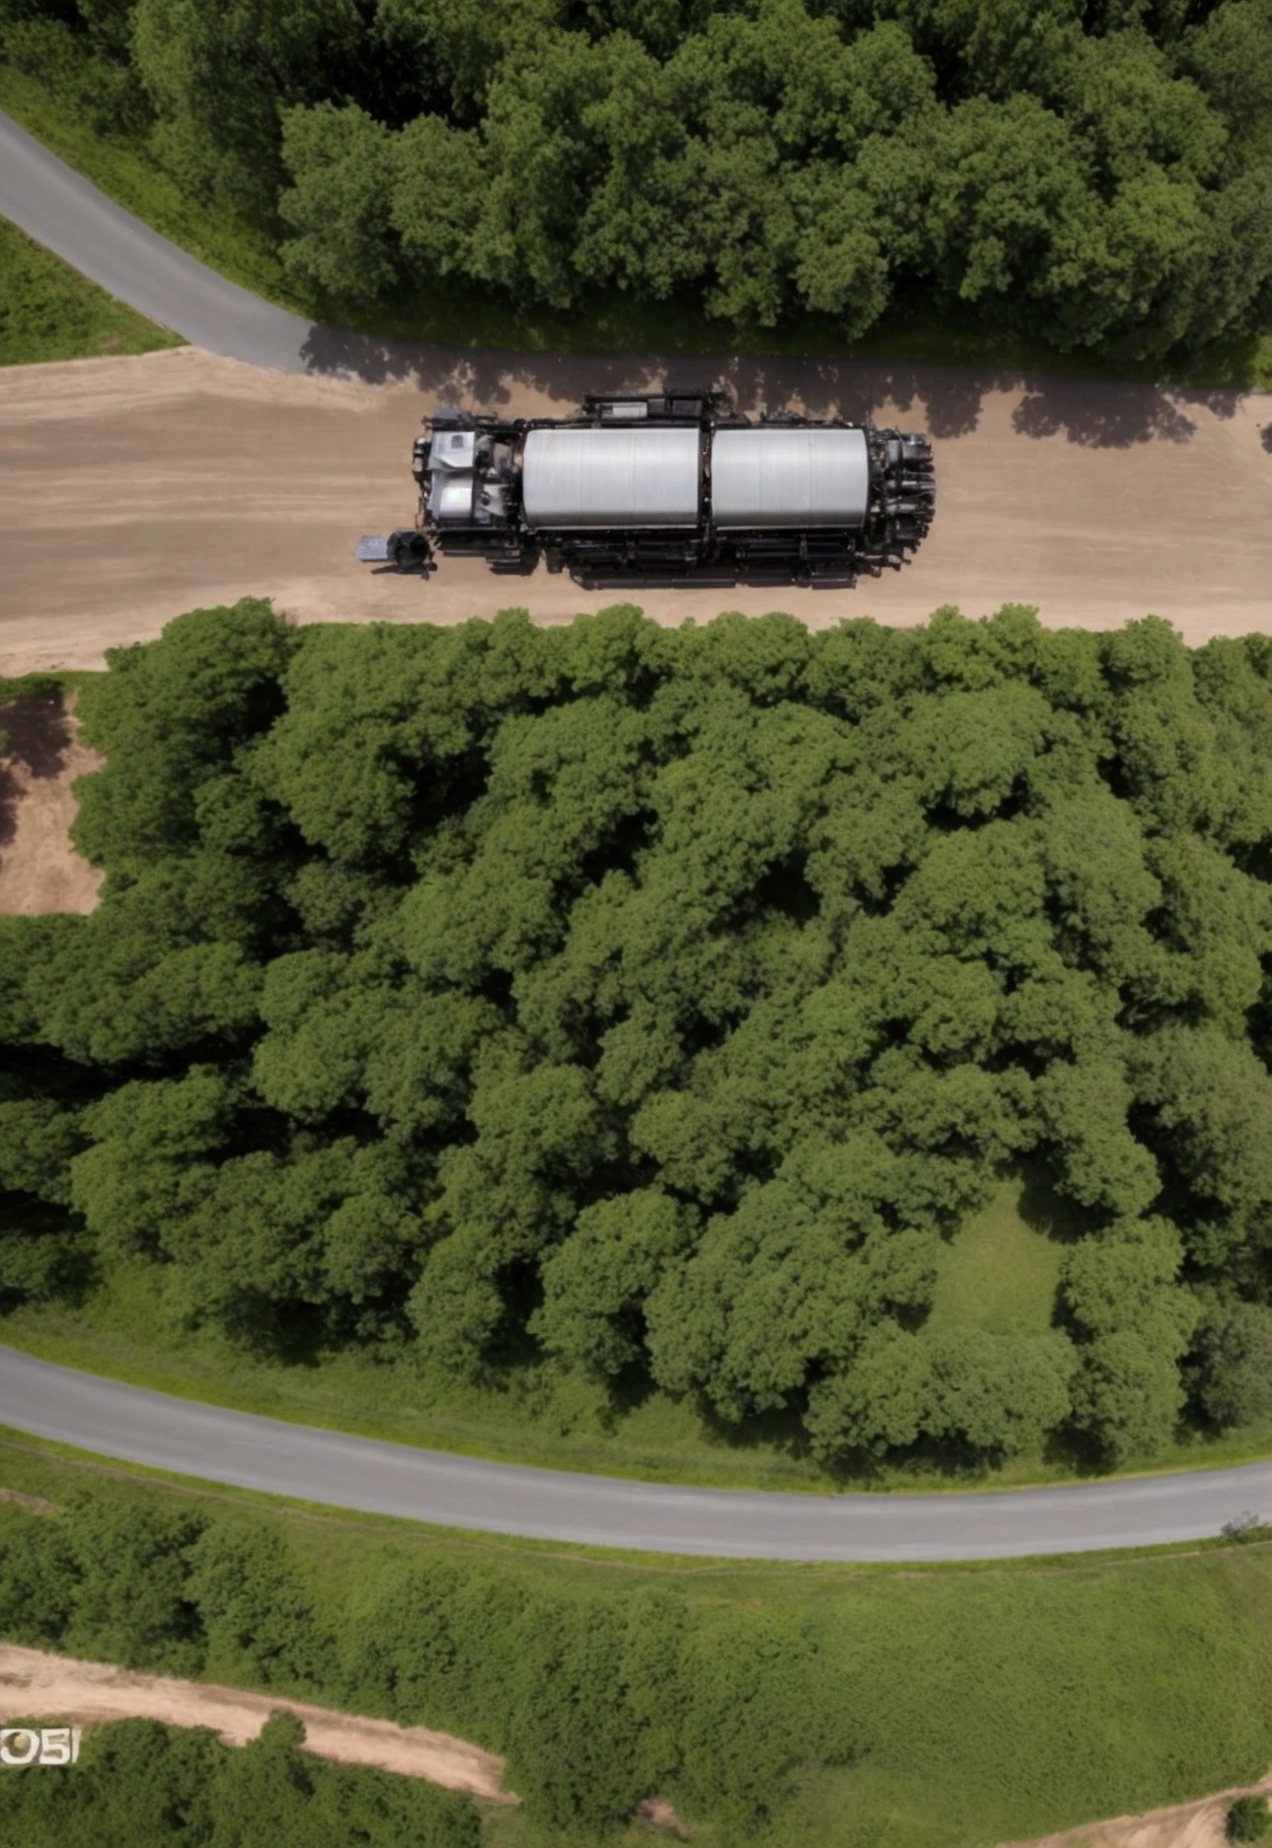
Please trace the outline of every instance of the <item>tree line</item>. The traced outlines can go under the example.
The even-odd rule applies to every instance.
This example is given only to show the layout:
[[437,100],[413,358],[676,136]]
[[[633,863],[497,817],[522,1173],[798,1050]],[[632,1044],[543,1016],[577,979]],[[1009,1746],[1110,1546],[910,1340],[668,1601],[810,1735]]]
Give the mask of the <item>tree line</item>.
[[[52,1296],[127,1264],[153,1267],[172,1317],[278,1354],[304,1343],[408,1357],[444,1381],[507,1379],[529,1363],[586,1375],[624,1396],[659,1387],[727,1425],[779,1413],[833,1469],[921,1453],[997,1461],[1059,1436],[1110,1462],[1153,1453],[1185,1419],[1212,1429],[1272,1415],[1272,1104],[1265,963],[1272,950],[1272,641],[1219,639],[1194,652],[1154,617],[1109,634],[1046,630],[1019,606],[977,623],[946,610],[911,632],[854,620],[817,636],[784,615],[663,630],[627,606],[543,631],[518,610],[456,627],[289,627],[264,603],[182,615],[157,642],[119,650],[79,698],[84,734],[108,762],[80,783],[75,842],[107,875],[93,915],[1,919],[0,1302]],[[1041,1175],[1075,1216],[1051,1328],[1013,1333],[927,1319],[944,1250],[1007,1169]]]
[[652,0],[12,0],[0,0],[0,55],[60,88],[99,127],[141,138],[184,187],[267,228],[296,284],[350,310],[471,284],[519,304],[581,310],[606,297],[690,303],[727,323],[761,328],[821,315],[853,339],[915,301],[994,313],[1063,349],[1149,359],[1265,324],[1272,309],[1272,3],[1268,0]]

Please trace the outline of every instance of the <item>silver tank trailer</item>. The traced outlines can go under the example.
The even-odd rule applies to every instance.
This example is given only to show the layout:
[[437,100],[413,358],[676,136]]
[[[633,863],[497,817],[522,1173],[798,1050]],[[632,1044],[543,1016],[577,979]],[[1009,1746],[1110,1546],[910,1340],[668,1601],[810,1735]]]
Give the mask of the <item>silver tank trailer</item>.
[[415,528],[360,542],[359,558],[391,568],[431,571],[439,555],[483,557],[495,571],[525,574],[543,560],[549,571],[567,570],[583,587],[750,582],[842,587],[908,561],[930,526],[936,497],[931,447],[926,435],[788,415],[752,422],[736,413],[723,393],[666,392],[626,398],[589,397],[576,415],[562,420],[506,420],[439,408],[415,443],[413,471],[421,492]]

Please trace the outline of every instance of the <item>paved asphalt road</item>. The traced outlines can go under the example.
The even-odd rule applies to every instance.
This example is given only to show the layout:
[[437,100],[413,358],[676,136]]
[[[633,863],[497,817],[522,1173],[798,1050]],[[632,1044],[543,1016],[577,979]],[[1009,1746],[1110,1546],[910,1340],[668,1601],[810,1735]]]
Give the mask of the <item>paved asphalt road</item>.
[[0,213],[118,299],[208,351],[261,366],[302,371],[311,367],[314,330],[309,322],[256,297],[182,251],[103,194],[0,112]]
[[756,1559],[907,1562],[1055,1554],[1213,1537],[1225,1522],[1247,1509],[1272,1516],[1272,1464],[1036,1490],[980,1494],[823,1496],[697,1489],[502,1465],[286,1423],[142,1390],[38,1360],[0,1346],[0,1424],[82,1449],[207,1480],[355,1510],[398,1516],[461,1529],[654,1552]]

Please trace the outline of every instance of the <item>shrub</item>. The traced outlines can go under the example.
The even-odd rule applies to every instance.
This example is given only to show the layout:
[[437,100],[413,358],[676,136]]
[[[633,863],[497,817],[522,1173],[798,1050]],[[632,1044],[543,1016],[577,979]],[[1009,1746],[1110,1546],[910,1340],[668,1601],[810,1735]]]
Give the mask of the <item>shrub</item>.
[[1248,1794],[1235,1799],[1228,1807],[1225,1819],[1225,1831],[1228,1841],[1235,1843],[1249,1843],[1263,1840],[1272,1824],[1267,1799],[1260,1795]]

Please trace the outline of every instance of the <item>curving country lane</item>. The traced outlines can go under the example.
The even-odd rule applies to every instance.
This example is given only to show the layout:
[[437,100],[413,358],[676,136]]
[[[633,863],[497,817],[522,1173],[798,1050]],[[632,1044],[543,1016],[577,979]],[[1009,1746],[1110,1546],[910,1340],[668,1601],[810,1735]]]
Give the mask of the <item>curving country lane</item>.
[[308,370],[315,330],[307,320],[260,299],[186,253],[113,201],[0,111],[0,214],[126,305],[210,352],[264,367],[296,371]]
[[1246,1510],[1272,1513],[1272,1464],[1031,1490],[974,1494],[828,1496],[701,1489],[498,1464],[279,1421],[139,1389],[0,1347],[0,1425],[81,1449],[207,1481],[359,1511],[493,1534],[668,1554],[766,1560],[895,1563],[1002,1558],[1130,1547],[1214,1537],[1225,1522]]

